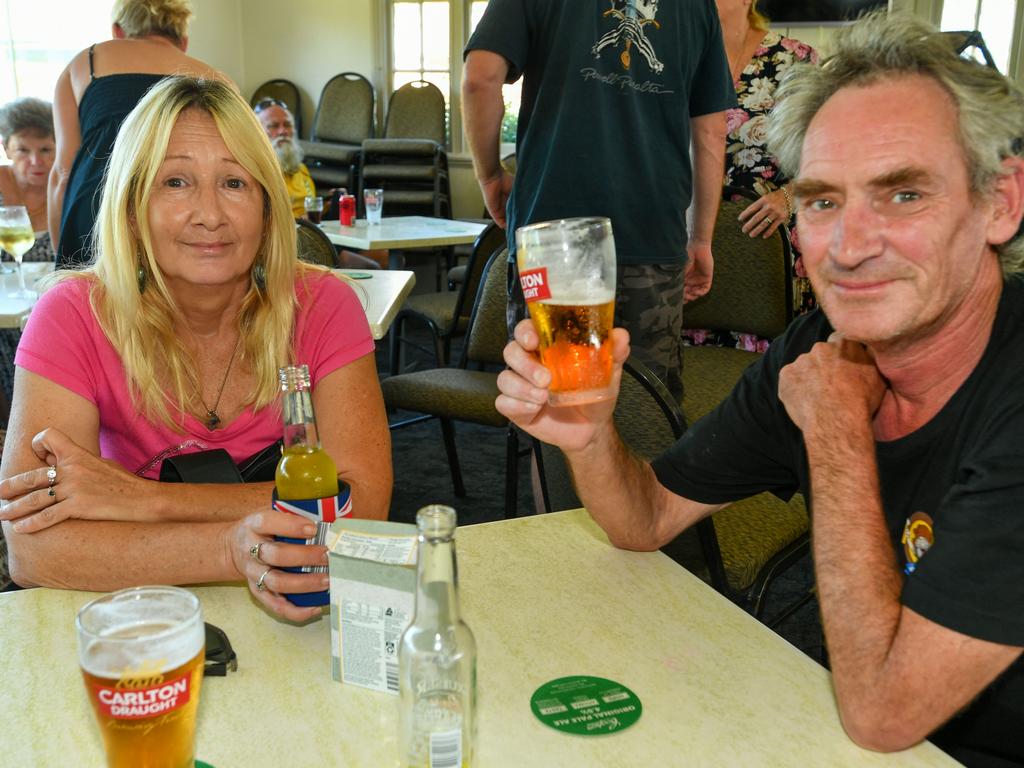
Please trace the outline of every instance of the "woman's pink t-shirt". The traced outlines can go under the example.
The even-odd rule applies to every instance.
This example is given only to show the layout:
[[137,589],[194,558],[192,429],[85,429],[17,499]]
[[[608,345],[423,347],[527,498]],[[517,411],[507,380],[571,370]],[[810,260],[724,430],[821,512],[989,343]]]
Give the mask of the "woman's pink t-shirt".
[[[250,406],[223,429],[212,430],[190,413],[185,418],[183,434],[146,419],[134,409],[120,357],[104,334],[89,305],[89,281],[76,278],[59,283],[42,296],[32,312],[17,349],[15,364],[71,390],[95,405],[99,412],[99,443],[102,457],[113,459],[137,475],[156,479],[164,457],[216,448],[225,448],[237,463],[245,459],[282,437],[281,410],[270,406],[254,411]],[[319,274],[296,280],[298,303],[295,334],[296,362],[308,364],[313,386],[328,374],[373,351],[374,343],[360,300],[351,287],[332,275]]]

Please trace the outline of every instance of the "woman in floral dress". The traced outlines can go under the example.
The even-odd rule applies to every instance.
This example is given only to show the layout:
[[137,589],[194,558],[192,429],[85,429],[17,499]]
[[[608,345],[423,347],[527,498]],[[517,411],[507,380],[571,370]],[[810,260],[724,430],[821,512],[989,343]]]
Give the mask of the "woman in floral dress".
[[[782,223],[792,220],[793,207],[790,181],[781,176],[774,158],[768,153],[765,143],[767,117],[775,103],[775,93],[783,74],[796,62],[818,63],[817,53],[808,45],[768,29],[768,19],[756,10],[757,0],[717,0],[725,46],[737,94],[738,106],[727,112],[726,166],[724,184],[753,191],[760,197],[742,212],[743,230],[753,237],[770,237]],[[753,351],[765,351],[768,341],[749,334],[722,334],[700,330],[688,330],[684,332],[689,343],[737,347]],[[791,226],[790,235],[793,251],[793,296],[795,313],[801,314],[815,307],[816,303],[800,257],[795,230]]]

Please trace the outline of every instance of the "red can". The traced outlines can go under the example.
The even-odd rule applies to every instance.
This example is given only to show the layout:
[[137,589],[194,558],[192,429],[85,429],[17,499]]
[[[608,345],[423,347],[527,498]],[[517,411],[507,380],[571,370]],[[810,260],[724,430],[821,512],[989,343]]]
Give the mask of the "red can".
[[342,194],[339,198],[339,218],[341,226],[353,226],[356,218],[356,200],[354,195],[346,194]]

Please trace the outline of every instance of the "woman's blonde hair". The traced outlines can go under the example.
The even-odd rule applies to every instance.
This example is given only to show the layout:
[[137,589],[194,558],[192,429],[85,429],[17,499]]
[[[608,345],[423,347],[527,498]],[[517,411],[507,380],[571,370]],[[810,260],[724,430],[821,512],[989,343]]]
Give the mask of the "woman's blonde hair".
[[245,403],[258,409],[277,401],[277,368],[292,359],[291,346],[296,305],[295,276],[320,269],[297,261],[295,225],[281,171],[270,144],[253,111],[229,84],[216,80],[180,76],[167,78],[154,86],[127,117],[118,134],[108,166],[96,227],[94,262],[83,271],[59,274],[56,279],[92,278],[91,304],[102,328],[121,358],[133,398],[146,416],[180,430],[186,411],[202,412],[195,361],[177,331],[179,309],[154,258],[148,211],[150,196],[178,117],[187,110],[196,109],[210,114],[231,154],[262,186],[264,234],[253,264],[253,277],[238,314],[239,360],[248,365],[256,382]]
[[136,38],[155,34],[169,38],[180,44],[187,36],[189,24],[193,16],[191,0],[116,0],[112,9],[112,21],[122,29],[127,37]]
[[752,28],[762,30],[766,32],[769,30],[770,22],[767,16],[757,10],[757,6],[758,0],[752,0],[748,13],[748,23]]

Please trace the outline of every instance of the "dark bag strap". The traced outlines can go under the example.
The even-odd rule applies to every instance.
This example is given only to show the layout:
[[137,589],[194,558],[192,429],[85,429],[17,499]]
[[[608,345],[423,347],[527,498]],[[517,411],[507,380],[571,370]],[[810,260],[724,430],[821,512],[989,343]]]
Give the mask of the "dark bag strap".
[[277,441],[246,459],[236,466],[227,451],[223,449],[215,449],[173,456],[163,460],[159,478],[161,482],[214,483],[235,483],[273,481],[282,450],[283,441]]

